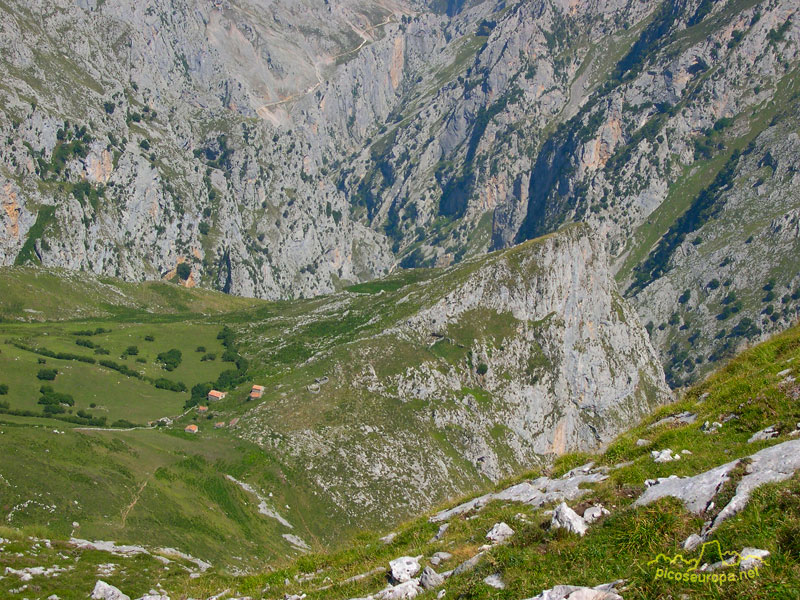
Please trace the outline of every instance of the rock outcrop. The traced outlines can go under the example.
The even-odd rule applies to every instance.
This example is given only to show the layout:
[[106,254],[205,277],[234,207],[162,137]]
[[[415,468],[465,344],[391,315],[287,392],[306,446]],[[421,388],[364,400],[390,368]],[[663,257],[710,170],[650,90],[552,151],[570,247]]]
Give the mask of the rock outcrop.
[[[725,520],[744,509],[754,489],[766,483],[785,481],[800,469],[800,440],[791,440],[764,449],[750,456],[745,467],[745,473],[736,484],[734,495],[702,532],[701,536],[687,541],[686,547],[695,547],[719,526]],[[652,485],[635,501],[634,506],[640,506],[649,504],[660,498],[668,496],[680,499],[689,511],[699,515],[705,512],[725,483],[731,480],[729,475],[741,462],[736,460],[692,477],[678,477],[660,478]]]
[[[312,330],[318,320],[328,323],[363,319],[373,325],[356,326],[346,344],[323,347],[293,376],[300,379],[302,371],[329,373],[330,381],[313,394],[306,390],[256,406],[245,414],[237,433],[302,468],[319,491],[352,518],[380,520],[420,512],[448,496],[464,493],[471,483],[486,478],[496,481],[568,451],[601,449],[625,426],[671,398],[655,353],[633,311],[618,294],[602,248],[585,226],[570,226],[556,234],[431,274],[416,273],[428,279],[366,297],[345,294],[325,300],[301,326]],[[506,492],[534,504],[577,497],[580,482],[604,477],[601,473],[574,473],[567,479],[530,481]],[[316,414],[321,406],[348,406],[335,417],[310,428],[288,416],[307,403]],[[255,327],[244,342],[252,348],[267,348],[285,341],[260,337]]]

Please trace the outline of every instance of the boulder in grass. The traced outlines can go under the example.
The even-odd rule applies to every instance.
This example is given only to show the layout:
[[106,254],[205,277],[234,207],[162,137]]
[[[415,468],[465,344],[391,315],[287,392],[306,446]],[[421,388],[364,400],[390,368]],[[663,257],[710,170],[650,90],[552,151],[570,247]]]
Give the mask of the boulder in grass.
[[426,566],[423,570],[419,583],[423,589],[428,590],[438,587],[444,583],[444,578],[440,575],[432,568],[430,566]]
[[411,600],[423,592],[423,590],[416,579],[412,579],[405,582],[385,589],[375,595],[375,600]]
[[496,589],[505,589],[505,584],[502,580],[501,576],[498,574],[494,574],[486,577],[483,581],[485,584]]
[[421,567],[419,563],[420,557],[412,557],[404,556],[390,561],[389,565],[393,581],[399,584],[404,583],[409,581],[419,572]]
[[562,502],[553,512],[551,523],[551,528],[555,529],[559,528],[563,528],[570,532],[575,533],[581,536],[585,535],[588,528],[585,520],[569,507],[566,503]]
[[564,585],[559,585],[544,591],[540,594],[527,600],[623,600],[623,597],[616,592],[616,586],[621,584],[621,582],[615,582],[613,583],[605,584],[592,588],[588,587]]
[[490,531],[486,534],[486,538],[495,543],[501,543],[505,541],[515,533],[513,529],[504,522],[501,522],[494,525]]
[[740,552],[741,560],[739,566],[739,571],[746,571],[763,565],[764,561],[770,554],[770,552],[766,550],[747,547]]
[[585,510],[583,516],[584,521],[588,524],[590,524],[596,521],[602,517],[611,513],[601,505],[598,504],[590,507]]
[[117,588],[101,580],[98,580],[90,597],[93,600],[130,600],[129,596],[123,593]]

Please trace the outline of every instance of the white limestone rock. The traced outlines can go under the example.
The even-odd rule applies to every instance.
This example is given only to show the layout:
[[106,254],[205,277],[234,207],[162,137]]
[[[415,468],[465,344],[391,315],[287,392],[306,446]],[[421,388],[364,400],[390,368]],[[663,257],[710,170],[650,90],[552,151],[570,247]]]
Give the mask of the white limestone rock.
[[91,595],[91,600],[130,600],[129,596],[123,593],[117,588],[101,580],[98,580]]
[[668,448],[660,451],[655,450],[651,452],[651,456],[654,462],[659,463],[664,463],[673,461],[678,460],[681,458],[679,454],[674,453],[671,449]]
[[587,524],[582,517],[581,517],[565,503],[563,502],[557,506],[553,512],[551,523],[551,528],[555,529],[559,528],[563,528],[570,532],[583,536],[586,532],[588,528]]
[[590,507],[585,510],[583,515],[583,519],[587,524],[591,524],[599,519],[603,516],[610,514],[610,512],[606,508],[601,505],[595,505]]
[[623,600],[623,597],[617,593],[616,588],[624,582],[620,581],[612,583],[600,585],[593,588],[588,587],[564,585],[559,585],[547,590],[536,596],[526,600]]
[[748,439],[748,443],[753,443],[759,441],[763,441],[771,439],[777,437],[779,434],[774,425],[766,428],[755,433]]
[[424,591],[419,585],[419,581],[415,579],[412,579],[385,589],[375,595],[375,600],[409,600],[416,597]]
[[429,562],[433,565],[436,566],[452,558],[452,554],[448,552],[441,551],[435,553],[431,558]]
[[499,574],[493,574],[484,578],[483,582],[487,585],[496,589],[505,589],[505,584]]
[[[734,497],[730,501],[720,512],[705,533],[712,531],[721,523],[744,508],[753,490],[766,483],[783,481],[789,478],[800,469],[800,440],[791,440],[764,449],[750,456],[750,463],[747,467],[746,473],[738,483]],[[659,478],[656,483],[646,488],[642,495],[634,502],[633,506],[647,505],[663,497],[670,496],[680,499],[689,511],[699,514],[705,511],[723,484],[729,479],[728,475],[739,463],[738,459],[692,477],[681,477]]]
[[486,534],[486,538],[492,542],[497,544],[502,543],[515,534],[514,530],[504,522],[501,522],[494,525],[490,531]]
[[444,578],[428,565],[423,570],[419,580],[419,584],[423,589],[428,590],[436,588],[443,584]]
[[764,559],[770,556],[770,552],[766,550],[748,547],[744,547],[740,553],[741,560],[739,566],[740,571],[745,571],[756,567],[760,567],[764,564]]
[[422,556],[416,557],[403,556],[390,561],[389,565],[392,579],[397,583],[404,583],[409,581],[419,572],[421,567],[419,561]]

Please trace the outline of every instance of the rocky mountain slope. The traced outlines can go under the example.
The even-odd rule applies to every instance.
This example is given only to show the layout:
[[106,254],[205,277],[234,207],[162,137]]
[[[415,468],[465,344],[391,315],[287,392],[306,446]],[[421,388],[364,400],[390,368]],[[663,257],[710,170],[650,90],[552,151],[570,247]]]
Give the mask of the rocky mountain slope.
[[[548,237],[453,267],[417,284],[341,297],[319,304],[301,323],[278,320],[249,326],[243,336],[244,347],[257,349],[253,362],[265,361],[280,371],[266,381],[281,392],[275,402],[264,403],[244,414],[249,425],[244,437],[264,448],[280,452],[351,520],[381,520],[383,514],[404,514],[421,509],[482,479],[496,481],[530,465],[571,450],[587,450],[605,445],[621,426],[671,398],[662,378],[660,363],[634,313],[618,293],[603,252],[584,226],[574,226]],[[280,363],[292,352],[308,360],[285,374]],[[298,338],[307,340],[306,352],[295,346]]]
[[[625,427],[671,399],[658,358],[632,308],[619,294],[602,248],[586,225],[571,225],[551,235],[446,268],[404,271],[390,278],[357,285],[334,295],[289,303],[248,300],[161,283],[134,285],[108,279],[75,287],[69,278],[56,286],[55,275],[15,268],[2,280],[11,292],[0,298],[4,342],[0,354],[0,415],[10,426],[1,437],[0,473],[11,483],[3,491],[3,517],[14,526],[47,522],[63,535],[178,548],[198,558],[243,569],[299,551],[332,547],[365,527],[385,527],[443,501],[544,464],[567,452],[602,449]],[[267,389],[262,399],[250,399],[250,385],[258,383]],[[211,387],[227,391],[225,399],[208,401]],[[109,491],[101,500],[94,492],[98,484]],[[198,426],[198,433],[183,433],[188,425]],[[88,447],[95,459],[82,459]]]
[[653,334],[672,385],[681,385],[745,341],[787,326],[797,315],[796,144],[798,20],[791,0],[683,0],[675,2],[557,2],[545,0],[449,2],[332,0],[326,3],[230,0],[208,3],[187,0],[172,4],[47,1],[4,4],[0,138],[1,256],[4,264],[40,263],[139,280],[166,277],[249,296],[284,298],[317,295],[403,267],[445,264],[553,231],[564,221],[585,220],[605,239],[619,281]]
[[[336,551],[307,554],[251,574],[236,573],[168,548],[115,544],[61,536],[44,527],[0,527],[0,592],[15,597],[120,600],[283,598],[287,600],[401,599],[455,597],[548,600],[615,600],[634,598],[666,600],[679,594],[698,598],[794,598],[800,575],[797,534],[800,529],[800,455],[797,366],[800,331],[796,327],[739,356],[699,386],[692,387],[678,403],[662,407],[614,440],[603,452],[565,454],[552,465],[485,489],[481,495],[453,502],[382,533],[365,533]],[[67,440],[75,431],[60,437],[44,431],[35,439]],[[1,437],[14,434],[14,427],[4,423]]]

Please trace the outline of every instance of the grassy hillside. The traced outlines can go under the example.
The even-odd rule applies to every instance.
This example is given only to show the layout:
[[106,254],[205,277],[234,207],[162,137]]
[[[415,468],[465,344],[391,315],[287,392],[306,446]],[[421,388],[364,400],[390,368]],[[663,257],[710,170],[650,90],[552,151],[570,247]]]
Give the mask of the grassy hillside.
[[[64,599],[84,598],[100,577],[134,597],[160,585],[174,598],[205,597],[228,590],[227,594],[280,599],[284,594],[306,593],[310,599],[347,599],[377,592],[385,586],[387,561],[402,555],[423,555],[423,565],[434,552],[447,551],[453,555],[435,570],[449,570],[475,554],[486,541],[485,534],[496,522],[505,521],[516,531],[509,543],[490,548],[473,571],[450,577],[443,586],[449,598],[527,598],[558,584],[595,585],[625,578],[624,598],[668,599],[684,593],[693,598],[796,598],[800,590],[800,554],[796,543],[800,532],[799,477],[758,489],[745,510],[723,524],[713,536],[726,550],[752,546],[772,552],[757,578],[732,585],[679,583],[656,580],[650,562],[659,553],[678,554],[681,542],[711,515],[694,516],[674,499],[635,509],[629,506],[643,492],[645,479],[696,474],[790,438],[800,419],[799,386],[786,375],[797,377],[800,360],[800,327],[796,327],[740,355],[700,385],[690,389],[678,403],[663,408],[621,436],[600,455],[565,455],[545,472],[554,478],[589,460],[609,469],[609,479],[587,486],[588,494],[570,505],[577,510],[598,502],[612,511],[582,537],[549,528],[549,515],[523,504],[497,502],[453,519],[442,541],[431,541],[439,526],[424,515],[393,530],[398,534],[388,545],[378,539],[383,533],[360,533],[340,551],[305,554],[294,560],[270,558],[269,542],[285,530],[275,520],[262,518],[254,510],[257,500],[219,473],[254,482],[260,490],[282,490],[287,495],[270,500],[294,523],[323,518],[318,506],[305,506],[303,495],[289,496],[293,487],[273,487],[285,474],[264,455],[222,430],[198,437],[160,431],[53,433],[58,424],[11,418],[0,425],[0,471],[8,481],[0,480],[6,514],[12,497],[33,499],[39,508],[4,518],[14,527],[0,530],[8,551],[0,554],[0,567],[76,565],[60,576],[34,578],[36,593],[43,597],[56,592]],[[166,567],[147,556],[125,558],[79,549],[57,540],[48,549],[39,538],[112,536],[116,541],[134,538],[138,531],[152,548],[176,539],[195,556],[224,552],[229,569],[238,558],[260,556],[272,566],[257,575],[235,576],[217,566],[199,577]],[[652,449],[691,450],[678,461],[656,465],[649,453]],[[747,443],[752,433],[774,425],[780,436],[768,441]],[[698,415],[691,425],[662,419],[685,410]],[[503,591],[490,587],[482,580],[497,573],[507,586]],[[726,421],[714,435],[701,431],[704,421]],[[0,594],[20,586],[15,577],[0,579]],[[538,471],[500,484],[495,490],[543,473]],[[35,482],[46,477],[52,493],[45,496]],[[118,564],[111,574],[99,576],[98,565]],[[729,491],[722,489],[717,504],[723,504]],[[346,579],[363,573],[372,573],[354,582]],[[421,597],[435,598],[438,589]]]
[[72,319],[114,317],[115,320],[147,314],[154,318],[158,315],[170,315],[174,317],[182,313],[213,314],[249,309],[262,305],[261,301],[232,296],[199,288],[190,289],[166,282],[130,283],[108,277],[96,277],[84,272],[26,267],[0,267],[0,320],[46,321]]

